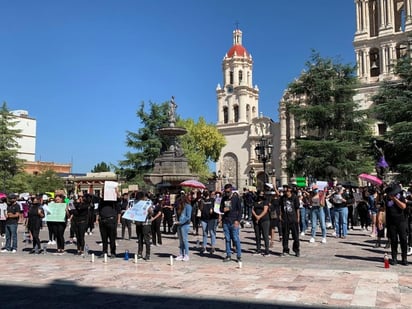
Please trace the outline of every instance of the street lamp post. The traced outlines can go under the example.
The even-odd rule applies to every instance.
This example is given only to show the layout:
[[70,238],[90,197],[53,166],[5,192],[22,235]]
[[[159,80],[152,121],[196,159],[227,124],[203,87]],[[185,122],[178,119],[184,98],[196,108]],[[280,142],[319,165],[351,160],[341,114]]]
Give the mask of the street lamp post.
[[273,147],[270,143],[266,138],[265,136],[262,136],[259,142],[255,148],[256,155],[259,161],[263,163],[264,179],[265,184],[267,182],[266,165],[267,161],[271,159],[271,158]]

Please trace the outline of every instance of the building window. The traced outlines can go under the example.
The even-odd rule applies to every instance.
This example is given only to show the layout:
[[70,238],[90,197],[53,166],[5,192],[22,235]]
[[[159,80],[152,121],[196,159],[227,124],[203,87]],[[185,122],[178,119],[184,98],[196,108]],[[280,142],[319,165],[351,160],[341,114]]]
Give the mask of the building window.
[[234,109],[234,120],[235,122],[239,122],[239,106],[235,106]]
[[387,131],[387,127],[386,124],[382,123],[379,123],[378,126],[378,134],[379,136],[383,136],[386,132]]
[[229,83],[232,84],[233,84],[234,79],[234,75],[233,71],[230,71],[230,74],[229,79],[230,79]]
[[243,72],[240,70],[238,74],[239,74],[239,85],[243,84],[242,83],[243,77]]
[[223,109],[223,115],[225,125],[227,122],[228,124],[228,109],[229,108],[225,107]]

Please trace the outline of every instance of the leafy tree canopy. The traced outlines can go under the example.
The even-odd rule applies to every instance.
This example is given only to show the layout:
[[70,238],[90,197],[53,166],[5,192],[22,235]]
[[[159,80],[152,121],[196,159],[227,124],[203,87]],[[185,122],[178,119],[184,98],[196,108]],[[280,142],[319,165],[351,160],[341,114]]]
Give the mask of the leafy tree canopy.
[[371,137],[370,127],[366,117],[366,111],[362,111],[353,99],[357,82],[354,67],[348,64],[342,64],[329,58],[322,58],[317,52],[312,52],[310,59],[306,64],[306,69],[297,80],[289,84],[286,106],[289,112],[293,114],[299,128],[300,137],[296,140],[297,147],[295,158],[288,163],[289,173],[310,175],[317,179],[329,179],[334,176],[343,179],[354,179],[359,173],[371,170],[373,166],[373,161],[369,152]]
[[111,168],[109,167],[111,166],[104,162],[103,162],[96,164],[92,170],[90,171],[94,173],[105,172],[110,172]]
[[374,105],[373,111],[376,118],[381,121],[387,124],[389,128],[385,135],[386,142],[383,146],[385,157],[389,163],[391,169],[395,172],[400,173],[398,180],[408,182],[412,179],[412,153],[410,150],[412,146],[412,68],[411,59],[407,58],[403,58],[398,61],[394,68],[394,72],[400,79],[396,81],[387,81],[379,88],[379,92],[373,97]]

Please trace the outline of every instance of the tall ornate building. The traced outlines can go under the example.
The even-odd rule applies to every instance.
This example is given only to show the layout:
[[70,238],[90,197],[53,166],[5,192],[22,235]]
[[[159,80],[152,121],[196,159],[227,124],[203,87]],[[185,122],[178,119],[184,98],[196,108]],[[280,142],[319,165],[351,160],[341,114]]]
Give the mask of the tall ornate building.
[[[412,56],[412,0],[355,0],[356,22],[356,30],[353,43],[356,56],[357,74],[360,84],[354,99],[362,109],[369,109],[373,106],[372,98],[377,92],[383,80],[396,82],[396,77],[393,73],[393,65],[401,57]],[[287,161],[295,157],[295,138],[306,134],[300,129],[304,125],[295,120],[294,116],[286,111],[286,102],[296,102],[296,104],[304,104],[304,98],[292,97],[290,93],[286,90],[281,100],[279,108],[280,126],[280,180],[282,184],[292,181],[286,171]],[[375,135],[383,135],[387,129],[384,123],[375,122],[372,129]]]
[[227,145],[222,149],[221,156],[216,165],[216,172],[222,184],[231,183],[240,189],[257,182],[260,188],[265,180],[263,169],[263,163],[259,161],[255,150],[257,146],[262,144],[262,136],[268,145],[273,145],[273,153],[272,158],[266,162],[266,180],[270,179],[268,174],[275,169],[275,161],[278,143],[273,143],[279,126],[269,118],[259,114],[259,90],[257,86],[253,86],[253,61],[251,55],[242,44],[242,31],[236,28],[233,32],[233,44],[222,60],[223,86],[219,84],[216,89],[217,97],[217,129],[226,137]]

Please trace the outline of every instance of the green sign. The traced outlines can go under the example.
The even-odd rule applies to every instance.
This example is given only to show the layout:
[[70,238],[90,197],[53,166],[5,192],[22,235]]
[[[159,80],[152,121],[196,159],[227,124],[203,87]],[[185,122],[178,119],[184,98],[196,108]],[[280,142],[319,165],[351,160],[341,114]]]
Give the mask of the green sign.
[[297,187],[306,187],[306,177],[296,177],[296,181]]
[[66,220],[66,204],[64,203],[50,203],[46,206],[48,207],[47,221],[50,222],[65,222]]

